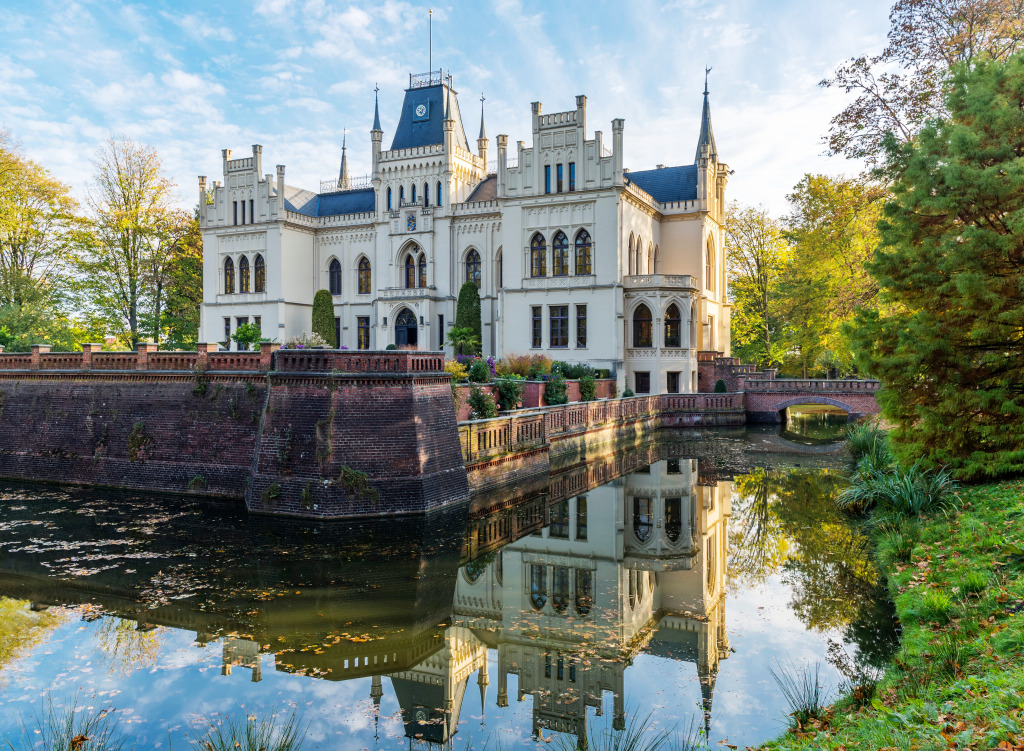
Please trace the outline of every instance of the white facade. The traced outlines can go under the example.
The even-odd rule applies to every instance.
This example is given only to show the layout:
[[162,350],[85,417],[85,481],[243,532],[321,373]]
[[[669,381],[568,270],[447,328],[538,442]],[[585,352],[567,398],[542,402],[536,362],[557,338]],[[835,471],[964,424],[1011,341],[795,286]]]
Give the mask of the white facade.
[[204,245],[204,288],[200,340],[225,342],[241,322],[259,322],[265,335],[280,341],[311,330],[312,297],[319,288],[333,291],[340,346],[384,350],[389,344],[439,350],[454,322],[459,289],[468,278],[480,280],[484,354],[533,353],[608,369],[637,393],[695,392],[698,350],[729,352],[729,307],[726,297],[723,227],[728,167],[719,162],[711,129],[707,93],[694,165],[633,172],[624,169],[624,120],[613,120],[610,150],[599,131],[587,138],[585,96],[576,97],[576,109],[547,115],[534,102],[531,146],[519,141],[510,152],[506,135],[497,136],[497,169],[487,171],[488,146],[482,118],[476,153],[470,152],[450,77],[440,71],[411,78],[391,148],[382,151],[383,134],[377,113],[371,135],[373,175],[363,187],[351,184],[344,161],[339,179],[317,194],[286,185],[283,164],[264,176],[259,145],[245,158],[232,159],[230,149],[223,152],[224,179],[207,192],[206,177],[200,177],[200,216]]

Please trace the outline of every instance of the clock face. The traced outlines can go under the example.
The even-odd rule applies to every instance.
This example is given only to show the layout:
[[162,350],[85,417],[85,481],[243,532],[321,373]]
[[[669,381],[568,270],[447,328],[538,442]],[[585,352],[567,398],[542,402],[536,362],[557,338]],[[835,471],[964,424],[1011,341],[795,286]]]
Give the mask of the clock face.
[[418,104],[415,110],[417,117],[425,117],[427,109],[425,104]]

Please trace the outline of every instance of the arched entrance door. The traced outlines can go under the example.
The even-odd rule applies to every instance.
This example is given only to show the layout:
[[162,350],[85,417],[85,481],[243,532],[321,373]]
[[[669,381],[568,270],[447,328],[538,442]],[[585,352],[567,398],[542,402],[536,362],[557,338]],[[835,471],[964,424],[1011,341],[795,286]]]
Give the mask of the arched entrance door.
[[396,346],[400,348],[405,347],[417,348],[418,338],[418,330],[416,317],[408,308],[404,308],[398,316],[395,323],[395,340]]

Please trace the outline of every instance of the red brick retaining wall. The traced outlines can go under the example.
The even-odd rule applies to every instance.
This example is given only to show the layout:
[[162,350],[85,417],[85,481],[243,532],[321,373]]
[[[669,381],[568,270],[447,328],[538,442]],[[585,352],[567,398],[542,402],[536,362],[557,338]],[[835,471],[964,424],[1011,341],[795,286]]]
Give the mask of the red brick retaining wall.
[[[421,512],[466,499],[469,495],[449,383],[440,353],[410,352],[278,351],[275,344],[253,353],[160,353],[142,344],[138,353],[100,353],[87,346],[83,353],[47,353],[39,346],[29,355],[0,354],[0,477],[245,499],[253,511],[314,517],[334,517]],[[341,476],[343,467],[368,475],[369,489]]]

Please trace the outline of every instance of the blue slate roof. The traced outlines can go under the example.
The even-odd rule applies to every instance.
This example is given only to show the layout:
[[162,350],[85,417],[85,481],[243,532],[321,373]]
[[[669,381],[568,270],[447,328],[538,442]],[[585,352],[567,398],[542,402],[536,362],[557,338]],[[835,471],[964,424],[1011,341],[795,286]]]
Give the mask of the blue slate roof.
[[[455,122],[453,133],[453,142],[464,150],[469,151],[468,145],[463,126],[456,93],[441,84],[431,86],[415,88],[406,90],[400,118],[391,147],[391,150],[413,148],[444,143],[443,126],[446,103],[445,91],[448,91],[452,117]],[[415,108],[422,103],[427,106],[427,117],[421,120],[415,117]]]
[[288,210],[310,217],[334,216],[375,211],[375,196],[373,188],[367,188],[331,193],[319,194],[285,185],[285,205]]
[[687,165],[683,166],[633,172],[629,172],[625,176],[629,181],[648,193],[658,202],[692,201],[697,199],[697,165]]

